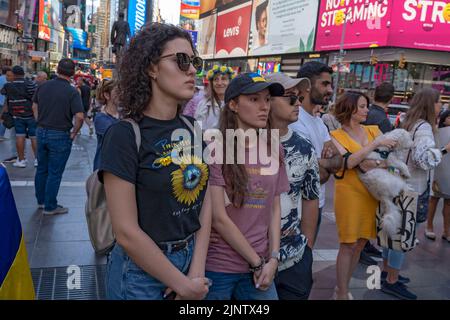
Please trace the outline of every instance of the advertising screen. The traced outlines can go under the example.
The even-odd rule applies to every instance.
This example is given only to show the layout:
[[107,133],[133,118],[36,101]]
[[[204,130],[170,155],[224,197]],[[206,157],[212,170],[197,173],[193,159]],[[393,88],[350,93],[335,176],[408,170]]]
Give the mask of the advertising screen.
[[[344,49],[365,48],[383,46],[387,46],[389,28],[388,28],[393,0],[368,0],[364,1],[356,0],[321,0],[318,20],[317,35],[315,50],[318,51],[335,50],[339,50],[342,38],[342,34],[345,27],[344,44]],[[395,2],[400,2],[403,0],[398,0]]]
[[253,5],[249,55],[278,54],[286,53],[307,52],[314,51],[314,43],[316,20],[318,8],[318,2],[307,0],[254,0]]
[[216,19],[217,15],[215,13],[214,15],[210,15],[204,18],[200,19],[199,26],[198,40],[199,40],[197,49],[201,57],[205,59],[209,59],[213,58],[214,54],[215,37],[216,25]]
[[39,38],[43,40],[50,41],[51,36],[51,32],[50,28],[51,24],[51,0],[39,0],[39,17],[38,38]]
[[131,36],[132,36],[141,29],[141,27],[145,24],[146,20],[146,4],[147,0],[129,0],[128,9],[128,18],[127,20],[129,24],[130,28],[130,32]]
[[450,51],[450,0],[428,1],[406,0],[398,0],[393,2],[393,13],[391,18],[391,22],[388,45],[393,46],[444,51]]
[[0,0],[0,24],[2,24],[7,25],[12,27],[16,27],[17,21],[17,17],[15,13],[17,10],[22,11],[23,11],[24,7],[23,9],[24,1],[22,0]]
[[202,18],[206,15],[210,13],[212,10],[217,9],[218,12],[229,9],[230,8],[246,2],[249,0],[201,0],[200,3],[200,17]]
[[252,7],[252,1],[248,2],[218,13],[216,28],[215,55],[215,58],[228,57],[239,57],[247,55],[248,47],[248,37],[250,29],[250,23]]
[[181,0],[180,16],[190,19],[194,19],[193,20],[199,19],[200,7],[200,0]]

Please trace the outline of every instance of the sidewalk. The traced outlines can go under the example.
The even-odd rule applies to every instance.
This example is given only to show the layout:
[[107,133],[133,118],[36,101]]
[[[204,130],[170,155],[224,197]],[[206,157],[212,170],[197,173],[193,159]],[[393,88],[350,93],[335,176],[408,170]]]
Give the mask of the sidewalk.
[[[16,203],[24,231],[30,265],[36,290],[37,299],[104,299],[105,257],[95,255],[90,243],[84,213],[84,206],[86,198],[84,182],[92,171],[92,164],[96,146],[95,136],[89,137],[87,127],[83,126],[82,135],[78,136],[73,146],[71,155],[67,164],[58,198],[62,205],[69,207],[69,213],[64,215],[45,217],[38,211],[34,193],[34,168],[31,161],[25,169],[13,168],[10,163],[6,165],[13,188]],[[434,242],[424,238],[423,231],[424,225],[418,227],[419,246],[407,255],[404,269],[401,274],[411,278],[410,288],[421,299],[450,299],[450,244],[440,239],[442,224],[442,202],[435,217],[435,228],[438,238]],[[314,252],[314,285],[310,299],[330,299],[333,293],[336,275],[335,262],[339,247],[333,211],[333,187],[331,181],[327,187],[327,204],[325,208],[319,234]],[[385,300],[396,299],[378,290],[369,290],[365,284],[369,274],[366,273],[367,267],[358,264],[358,268],[351,282],[351,291],[355,299],[374,300]],[[68,277],[67,268],[72,265],[80,266],[82,288],[69,290],[67,286]],[[9,140],[0,143],[0,160],[10,156]],[[31,148],[28,141],[26,153],[29,159],[33,160]]]

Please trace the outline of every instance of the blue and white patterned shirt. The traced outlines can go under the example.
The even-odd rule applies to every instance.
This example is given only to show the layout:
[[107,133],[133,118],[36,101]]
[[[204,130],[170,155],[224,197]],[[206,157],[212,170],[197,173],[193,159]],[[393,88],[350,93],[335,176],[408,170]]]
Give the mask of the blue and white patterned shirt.
[[300,226],[302,214],[302,200],[312,200],[319,199],[320,189],[320,182],[318,162],[313,145],[309,141],[290,129],[288,133],[280,138],[284,151],[286,168],[290,186],[289,192],[281,194],[280,198],[281,206],[281,235],[279,271],[289,268],[302,259],[307,242],[306,238],[301,232]]

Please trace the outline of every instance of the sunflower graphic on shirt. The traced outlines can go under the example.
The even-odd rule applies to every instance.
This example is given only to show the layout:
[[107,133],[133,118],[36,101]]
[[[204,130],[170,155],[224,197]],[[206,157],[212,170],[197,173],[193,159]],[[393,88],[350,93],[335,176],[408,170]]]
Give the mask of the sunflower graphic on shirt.
[[178,202],[188,205],[195,203],[200,193],[206,186],[208,178],[208,166],[195,156],[183,156],[180,160],[180,168],[171,173],[172,178],[171,181],[174,195]]

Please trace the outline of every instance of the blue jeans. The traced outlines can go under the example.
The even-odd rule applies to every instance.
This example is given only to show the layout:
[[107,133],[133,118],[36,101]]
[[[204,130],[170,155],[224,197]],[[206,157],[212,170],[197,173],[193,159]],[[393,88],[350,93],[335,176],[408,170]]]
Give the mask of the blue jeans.
[[387,263],[389,267],[397,270],[400,270],[403,264],[405,257],[405,253],[402,251],[398,251],[390,249],[384,248],[383,248],[382,252],[382,256],[384,260],[387,260]]
[[255,286],[252,273],[225,273],[206,271],[206,277],[212,280],[212,285],[209,290],[206,300],[230,300],[233,298],[237,300],[278,300],[278,297],[274,282],[270,286],[266,291],[263,291],[255,288]]
[[275,283],[278,295],[280,300],[308,300],[313,284],[312,270],[313,260],[313,255],[310,247],[306,246],[302,259],[292,266],[287,269],[278,272],[275,278]]
[[72,139],[70,139],[70,131],[60,131],[41,128],[37,128],[37,153],[38,165],[35,177],[35,191],[38,204],[44,204],[44,209],[47,211],[51,211],[57,208],[57,197],[63,173],[68,159],[70,155],[72,144]]
[[[163,296],[167,286],[147,273],[138,266],[133,261],[117,242],[110,254],[108,261],[106,275],[106,291],[107,299],[112,300],[163,300]],[[185,274],[189,271],[189,267],[192,259],[195,241],[190,241],[189,245],[185,248],[181,250],[169,253],[164,251],[164,253],[171,263],[179,270]]]

